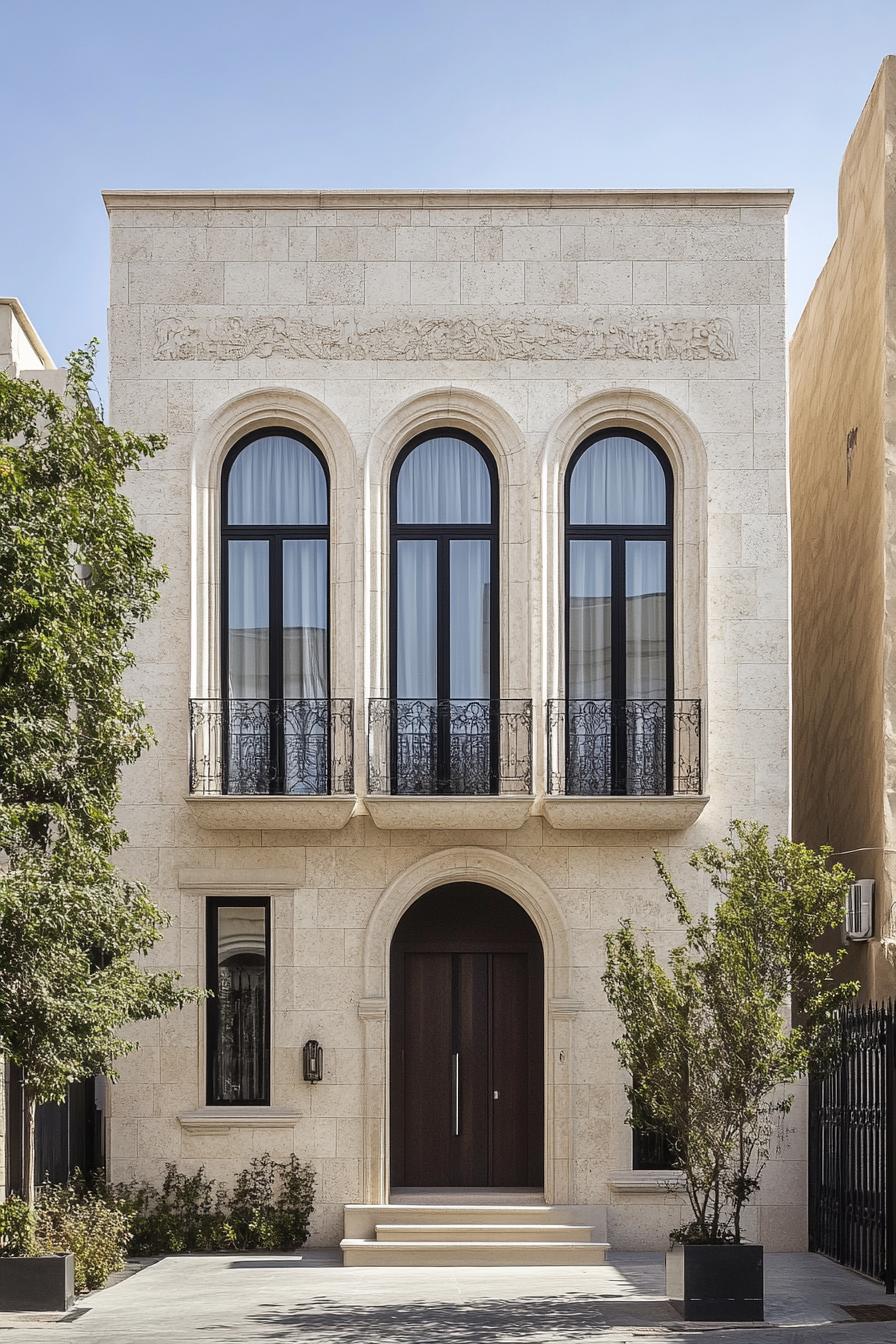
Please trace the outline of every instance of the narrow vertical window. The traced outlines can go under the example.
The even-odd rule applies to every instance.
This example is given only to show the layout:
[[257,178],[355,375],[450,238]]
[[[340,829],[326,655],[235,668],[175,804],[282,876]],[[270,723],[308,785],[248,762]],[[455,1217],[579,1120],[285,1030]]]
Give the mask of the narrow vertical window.
[[668,461],[657,445],[645,436],[629,430],[609,430],[590,437],[576,451],[566,477],[566,791],[575,794],[664,794],[672,788],[672,480]]
[[393,471],[391,499],[391,774],[397,794],[484,794],[497,791],[499,712],[497,681],[498,651],[497,592],[498,547],[496,467],[483,444],[458,430],[441,430],[423,435],[404,448]]
[[324,461],[311,441],[287,430],[265,430],[243,439],[225,462],[222,561],[224,769],[225,792],[238,794],[324,794],[329,790],[329,526],[328,481]]
[[270,903],[268,899],[212,898],[207,903],[207,986],[212,994],[207,1003],[207,1104],[268,1104],[269,1098],[270,1024]]

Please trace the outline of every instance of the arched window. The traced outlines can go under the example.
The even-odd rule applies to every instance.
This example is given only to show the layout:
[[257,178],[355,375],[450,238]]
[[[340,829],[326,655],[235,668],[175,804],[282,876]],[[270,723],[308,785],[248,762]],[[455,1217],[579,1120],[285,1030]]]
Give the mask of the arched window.
[[222,683],[224,688],[226,792],[234,793],[327,793],[329,664],[328,481],[324,460],[313,443],[291,430],[279,429],[256,432],[239,441],[226,460],[223,472],[222,617]]
[[671,791],[671,754],[668,748],[672,714],[672,476],[667,458],[653,441],[636,431],[611,429],[590,436],[574,453],[566,478],[566,598],[567,792],[581,794],[657,794]]
[[474,437],[457,430],[440,430],[417,437],[404,448],[394,467],[391,484],[391,554],[390,667],[392,728],[391,739],[393,792],[405,793],[485,793],[496,791],[498,707],[494,703],[498,681],[498,545],[496,468],[491,455]]

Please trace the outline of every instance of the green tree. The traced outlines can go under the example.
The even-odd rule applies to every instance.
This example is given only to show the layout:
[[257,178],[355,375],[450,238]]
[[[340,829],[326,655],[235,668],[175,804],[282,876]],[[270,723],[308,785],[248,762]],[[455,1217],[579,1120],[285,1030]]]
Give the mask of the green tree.
[[856,982],[837,983],[833,976],[845,950],[823,951],[818,941],[841,923],[849,874],[840,864],[829,865],[831,849],[813,850],[781,837],[770,847],[767,827],[735,820],[722,844],[708,844],[691,856],[691,867],[708,876],[717,902],[712,912],[695,917],[659,854],[654,855],[659,875],[683,933],[683,943],[672,951],[667,970],[648,939],[639,940],[629,919],[606,938],[607,965],[602,982],[622,1024],[622,1036],[614,1045],[629,1076],[630,1121],[667,1135],[679,1158],[691,1212],[691,1222],[672,1233],[674,1239],[708,1242],[742,1239],[742,1210],[755,1192],[793,1101],[792,1085],[814,1065],[822,1066],[834,1048],[836,1012],[859,990]]
[[126,838],[115,822],[120,772],[152,741],[141,704],[125,695],[124,677],[134,658],[130,647],[136,628],[152,611],[164,573],[153,564],[153,539],[138,531],[123,489],[126,474],[165,446],[163,439],[115,431],[101,421],[89,394],[96,343],[70,357],[64,399],[38,385],[0,374],[0,844],[6,864],[0,878],[0,1053],[22,1069],[26,1108],[25,1162],[26,1198],[34,1203],[34,1107],[42,1101],[63,1100],[68,1082],[98,1072],[114,1078],[114,1060],[134,1047],[122,1032],[130,1022],[162,1015],[198,996],[173,973],[150,971],[144,957],[163,934],[167,918],[150,900],[144,886],[124,879],[112,858]]

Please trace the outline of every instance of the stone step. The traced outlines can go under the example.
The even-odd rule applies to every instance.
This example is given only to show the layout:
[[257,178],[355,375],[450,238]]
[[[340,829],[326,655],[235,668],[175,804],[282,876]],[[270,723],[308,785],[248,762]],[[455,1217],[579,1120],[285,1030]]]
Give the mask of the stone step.
[[591,1229],[583,1225],[537,1223],[482,1223],[377,1223],[375,1231],[376,1240],[427,1242],[504,1242],[535,1243],[562,1242],[569,1243],[591,1243]]
[[580,1216],[584,1225],[591,1226],[593,1218],[585,1208],[579,1213],[576,1206],[552,1206],[543,1204],[475,1204],[394,1203],[379,1205],[346,1205],[344,1211],[344,1235],[351,1239],[372,1239],[376,1226],[389,1224],[428,1225],[456,1224],[509,1225],[578,1224]]
[[341,1244],[344,1266],[423,1267],[452,1266],[465,1267],[488,1266],[575,1266],[604,1264],[608,1243],[577,1241],[447,1241],[375,1240],[344,1238]]

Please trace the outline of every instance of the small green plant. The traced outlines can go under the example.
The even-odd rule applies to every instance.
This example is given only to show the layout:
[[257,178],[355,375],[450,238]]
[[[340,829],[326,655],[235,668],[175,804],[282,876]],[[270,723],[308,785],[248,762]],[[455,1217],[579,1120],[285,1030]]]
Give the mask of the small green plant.
[[34,1217],[35,1237],[38,1254],[74,1252],[75,1290],[79,1293],[100,1288],[111,1274],[123,1268],[131,1233],[132,1215],[118,1203],[108,1201],[102,1194],[89,1189],[78,1176],[68,1185],[44,1184],[38,1191]]
[[35,1254],[36,1250],[34,1212],[27,1202],[12,1194],[4,1203],[0,1203],[0,1256],[26,1256]]
[[236,1249],[245,1250],[292,1250],[306,1242],[316,1193],[314,1169],[293,1156],[282,1162],[275,1161],[267,1153],[254,1158],[247,1168],[237,1174],[231,1193],[206,1176],[203,1166],[189,1177],[168,1163],[161,1190],[144,1181],[106,1187],[105,1199],[126,1208],[132,1220],[131,1254],[142,1256]]

